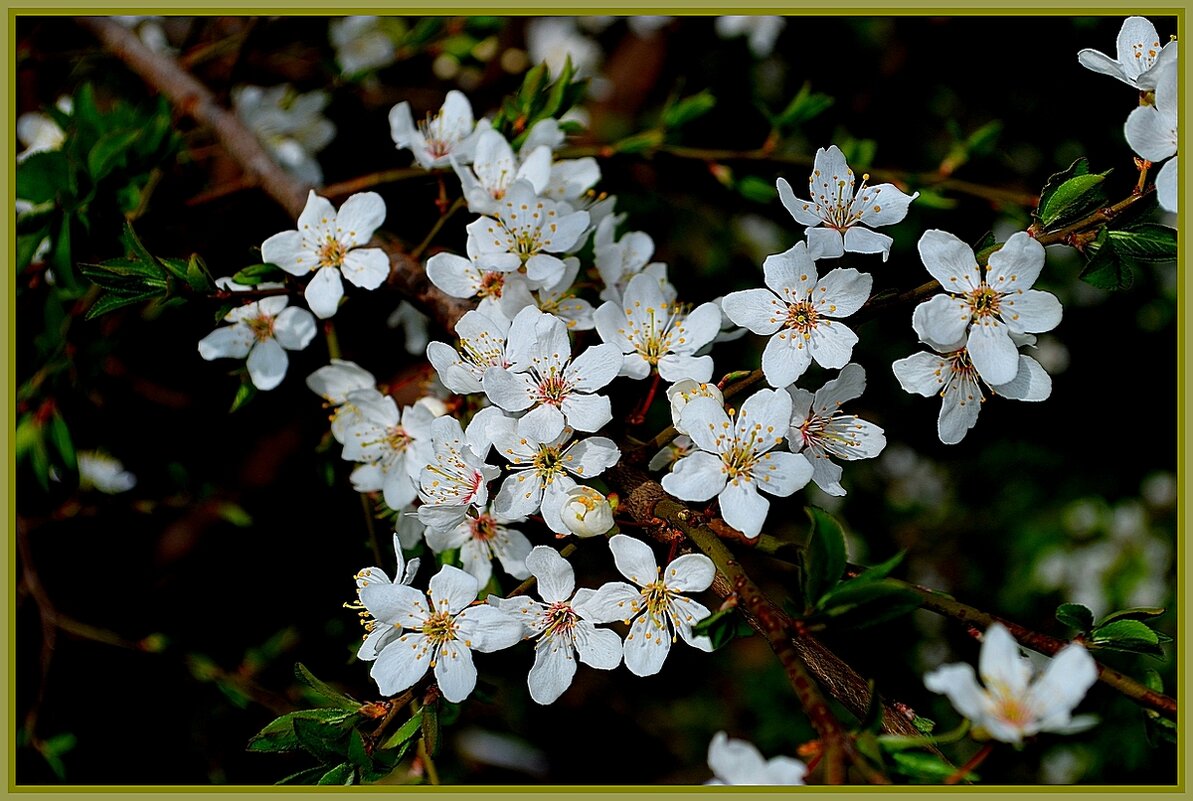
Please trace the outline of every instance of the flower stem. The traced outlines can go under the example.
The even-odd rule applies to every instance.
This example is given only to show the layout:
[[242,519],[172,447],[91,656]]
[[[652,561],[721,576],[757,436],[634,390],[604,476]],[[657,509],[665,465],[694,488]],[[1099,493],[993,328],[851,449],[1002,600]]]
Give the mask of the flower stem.
[[942,784],[949,785],[956,784],[966,777],[970,772],[984,762],[993,750],[993,743],[987,743],[977,752],[962,766],[955,772],[944,780]]
[[410,258],[417,261],[451,216],[465,205],[464,197],[460,197],[448,208],[444,211],[420,244],[410,251]]
[[331,198],[345,197],[352,194],[370,189],[380,185],[413,179],[434,177],[438,172],[412,167],[386,170],[363,175],[352,179],[325,186],[322,191],[323,196]]
[[641,425],[644,421],[647,413],[653,401],[660,382],[660,376],[656,369],[653,374],[651,383],[647,394],[641,403],[631,413],[627,419],[627,424],[632,426]]

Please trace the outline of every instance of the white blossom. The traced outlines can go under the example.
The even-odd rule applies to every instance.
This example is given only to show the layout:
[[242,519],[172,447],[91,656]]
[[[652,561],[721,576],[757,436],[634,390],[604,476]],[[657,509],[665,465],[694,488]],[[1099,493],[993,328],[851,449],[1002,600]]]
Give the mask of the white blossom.
[[996,251],[990,255],[984,278],[980,273],[973,250],[952,233],[931,229],[923,234],[918,246],[924,265],[949,294],[940,294],[918,305],[913,314],[913,324],[923,340],[939,343],[952,343],[964,339],[973,366],[987,383],[995,386],[1012,382],[1019,370],[1018,351],[1011,334],[1040,333],[1056,328],[1062,317],[1062,306],[1054,295],[1031,288],[1042,271],[1045,259],[1044,247],[1026,232],[1016,232]]
[[544,520],[550,529],[559,534],[570,533],[561,517],[561,511],[567,500],[567,492],[577,485],[572,476],[584,479],[594,477],[618,462],[621,452],[613,441],[604,437],[593,437],[572,441],[573,430],[567,427],[556,437],[545,441],[510,426],[492,438],[497,451],[511,463],[511,469],[494,498],[494,509],[503,515],[519,517],[532,515],[541,509]]
[[673,425],[682,435],[688,433],[681,419],[683,411],[689,402],[699,397],[708,397],[723,405],[724,401],[723,393],[715,384],[700,382],[689,379],[684,379],[672,385],[667,389],[666,394],[670,402]]
[[486,370],[481,384],[491,402],[509,412],[528,412],[518,422],[518,431],[541,441],[551,441],[562,432],[565,425],[580,431],[595,432],[612,420],[609,397],[595,393],[616,378],[622,362],[620,350],[609,344],[590,346],[573,361],[567,327],[563,320],[528,306],[516,316],[506,348],[508,367],[494,366]]
[[688,403],[680,417],[688,435],[699,449],[679,460],[661,482],[667,492],[680,500],[705,501],[717,495],[723,519],[750,539],[759,536],[770,504],[758,491],[785,498],[806,485],[814,471],[804,455],[772,450],[781,443],[791,423],[791,396],[784,390],[763,390],[755,393],[743,403],[739,413],[734,418],[727,414],[722,404],[710,397],[697,397]]
[[522,331],[522,325],[532,325],[533,321],[527,318],[515,329],[503,315],[490,315],[475,309],[463,314],[456,324],[455,331],[459,339],[459,349],[453,348],[445,343],[436,341],[429,343],[426,353],[428,359],[435,368],[444,386],[453,393],[466,394],[483,392],[482,379],[486,370],[492,367],[508,367],[510,363],[506,353],[507,334],[523,340],[532,335]]
[[708,763],[714,774],[714,778],[704,783],[708,785],[803,785],[807,769],[803,762],[787,756],[778,756],[767,760],[763,758],[757,747],[745,740],[730,739],[724,731],[719,731],[714,736],[708,748]]
[[1087,729],[1097,721],[1091,716],[1072,716],[1073,711],[1097,679],[1097,665],[1081,643],[1072,643],[1061,649],[1040,674],[1035,676],[1030,660],[1022,656],[1014,639],[1003,625],[996,622],[989,627],[983,637],[979,661],[979,672],[984,686],[979,685],[972,666],[964,663],[943,666],[924,676],[925,686],[933,692],[945,694],[957,710],[974,724],[976,734],[1016,745],[1041,732],[1071,733]]
[[471,605],[478,593],[477,581],[462,570],[446,565],[431,579],[427,597],[412,587],[381,582],[371,583],[359,590],[360,601],[379,625],[403,630],[401,634],[378,653],[370,672],[383,696],[391,696],[413,686],[431,669],[444,699],[454,703],[462,702],[475,688],[477,675],[472,656],[472,650],[486,653],[509,647],[521,640],[523,627],[519,620],[488,604]]
[[450,296],[463,299],[480,298],[476,310],[490,317],[504,316],[511,321],[514,317],[501,302],[507,288],[507,281],[513,282],[513,273],[481,266],[480,253],[476,237],[470,233],[466,241],[466,257],[444,252],[434,254],[426,261],[426,274],[431,283]]
[[[393,543],[396,559],[394,578],[391,582],[386,572],[378,567],[367,567],[358,572],[355,577],[359,599],[360,591],[371,584],[411,585],[419,568],[421,559],[416,558],[407,563],[404,557],[399,536],[396,532],[393,536]],[[401,633],[400,629],[390,625],[378,625],[378,622],[367,609],[361,615],[366,634],[357,654],[362,661],[373,661],[384,647],[396,639]]]
[[125,469],[121,462],[108,454],[97,451],[78,451],[76,455],[80,489],[92,488],[106,494],[116,494],[132,490],[137,484],[135,475]]
[[[576,297],[574,285],[580,269],[580,259],[570,256],[563,259],[564,267],[563,275],[555,286],[532,291],[530,283],[517,274],[506,274],[506,279],[502,288],[499,301],[502,314],[511,320],[525,307],[534,306],[544,312],[552,314],[564,320],[569,330],[591,330],[596,326],[593,317],[594,310],[588,301]],[[489,275],[504,275],[498,273]]]
[[516,529],[508,528],[506,524],[520,522],[525,518],[508,518],[487,509],[478,512],[476,516],[467,516],[452,529],[427,528],[426,541],[431,550],[437,554],[449,549],[458,548],[463,569],[475,578],[479,586],[484,587],[492,575],[492,561],[495,557],[501,564],[506,573],[517,579],[526,579],[530,574],[524,562],[531,549],[531,544],[524,534]]
[[692,646],[707,652],[713,650],[709,637],[693,635],[692,626],[710,615],[709,609],[683,594],[707,590],[716,574],[712,561],[702,554],[688,554],[677,557],[664,568],[659,567],[649,546],[634,538],[617,533],[608,541],[618,571],[633,583],[611,582],[600,587],[584,604],[589,617],[596,623],[622,621],[631,628],[623,644],[626,667],[637,676],[655,675],[660,671],[673,643],[677,637]]
[[306,184],[317,185],[323,182],[322,170],[314,155],[327,146],[335,138],[336,128],[322,113],[330,100],[330,95],[322,90],[298,94],[291,86],[284,84],[268,88],[256,86],[240,86],[232,90],[232,100],[235,113],[249,130],[253,132],[281,167]]
[[756,334],[771,335],[762,355],[761,366],[768,383],[775,388],[788,387],[804,373],[813,360],[824,368],[837,369],[848,363],[858,336],[838,320],[856,313],[868,299],[872,285],[871,275],[849,268],[837,268],[818,280],[817,269],[805,243],[800,242],[786,252],[769,256],[763,264],[765,289],[752,289],[730,293],[723,298],[721,306],[731,320]]
[[861,396],[866,386],[865,370],[858,364],[852,363],[845,366],[837,377],[827,382],[815,394],[795,387],[787,389],[792,397],[792,418],[788,438],[793,451],[805,453],[813,467],[812,480],[828,495],[843,496],[846,492],[840,483],[842,468],[829,459],[857,460],[876,457],[886,445],[883,429],[854,415],[843,415],[840,410],[842,404]]
[[721,310],[714,302],[705,303],[688,312],[662,289],[654,276],[639,274],[631,278],[621,301],[608,301],[597,309],[594,315],[597,330],[603,341],[617,346],[623,354],[623,362],[619,374],[637,379],[645,378],[656,368],[662,379],[671,382],[688,379],[706,383],[712,376],[713,362],[710,356],[694,356],[695,352],[711,342],[719,330]]
[[230,310],[224,319],[234,324],[218,328],[198,342],[199,354],[206,360],[225,358],[247,359],[246,366],[253,385],[260,390],[271,390],[280,384],[288,368],[288,358],[284,350],[303,350],[312,341],[316,332],[315,320],[307,310],[288,306],[288,299],[281,295],[268,297]]
[[715,24],[716,33],[720,38],[729,39],[741,36],[748,36],[749,47],[755,57],[761,58],[770,55],[777,39],[786,24],[784,17],[769,15],[731,15],[717,17]]
[[[905,391],[927,397],[939,394],[943,403],[938,418],[938,436],[943,444],[958,444],[976,423],[981,405],[985,400],[977,372],[963,340],[947,347],[928,341],[936,353],[920,352],[893,363],[894,373]],[[1051,395],[1052,379],[1035,359],[1019,353],[1017,373],[1010,382],[996,386],[987,385],[992,393],[1012,399],[1035,402],[1045,400]],[[1034,337],[1016,337],[1018,341],[1034,341]]]
[[[431,438],[434,462],[426,465],[419,474],[419,495],[423,503],[418,510],[419,519],[430,528],[442,531],[451,530],[466,518],[471,507],[484,508],[488,503],[488,483],[500,474],[499,468],[487,464],[477,450],[488,450],[477,443],[474,437],[466,438],[458,420],[449,416],[435,418],[431,425]],[[520,515],[506,515],[512,518]]]
[[1162,47],[1160,38],[1154,25],[1144,17],[1133,16],[1126,19],[1120,29],[1117,39],[1116,60],[1101,52],[1089,48],[1079,51],[1078,58],[1080,64],[1096,72],[1110,76],[1142,91],[1156,88],[1160,70],[1176,57],[1176,42],[1170,42]]
[[[599,242],[594,249],[594,262],[602,281],[605,285],[600,294],[600,299],[608,301],[620,301],[628,283],[634,276],[643,273],[654,276],[661,284],[665,284],[667,277],[666,265],[660,262],[650,262],[655,247],[652,238],[644,232],[635,231],[626,233],[619,241]],[[674,300],[674,292],[666,300]]]
[[347,199],[338,212],[330,202],[312,191],[298,220],[298,229],[274,234],[262,244],[262,258],[292,275],[302,276],[315,272],[303,294],[316,317],[327,318],[335,314],[344,291],[340,273],[354,285],[369,290],[378,288],[389,276],[389,260],[383,249],[364,247],[386,216],[385,205],[379,194],[372,192],[354,194]]
[[348,393],[346,400],[356,409],[355,417],[345,433],[343,459],[363,463],[350,474],[353,486],[359,493],[382,491],[386,505],[398,511],[410,504],[417,496],[416,480],[421,470],[431,459],[431,424],[436,418],[435,408],[421,402],[405,407],[400,414],[394,398],[371,388]]
[[469,211],[479,214],[499,214],[502,209],[501,203],[510,185],[518,180],[526,180],[537,195],[544,192],[551,176],[552,155],[549,147],[541,145],[529,150],[523,148],[524,155],[516,157],[512,148],[501,133],[491,128],[481,132],[477,138],[471,166],[463,166],[455,160],[452,165],[458,175]]
[[[27,112],[18,117],[16,127],[17,138],[26,148],[15,156],[19,164],[35,153],[59,150],[65,142],[65,133],[51,117],[40,112]],[[68,115],[73,112],[73,100],[68,96],[61,96],[55,104],[59,111]]]
[[552,704],[571,685],[576,669],[576,659],[596,669],[613,670],[622,660],[622,643],[617,634],[607,629],[597,628],[594,621],[583,603],[593,595],[593,590],[583,589],[575,591],[574,571],[568,562],[553,549],[545,546],[536,546],[526,558],[527,569],[535,576],[537,589],[542,602],[526,597],[499,599],[490,596],[489,603],[522,621],[527,637],[535,639],[535,660],[527,678],[530,695],[539,704]]
[[393,64],[396,56],[393,41],[380,27],[380,18],[376,16],[347,16],[334,19],[329,23],[329,38],[335,52],[342,75],[349,76]]
[[809,180],[809,200],[797,199],[787,180],[778,178],[777,187],[781,202],[797,222],[806,226],[807,248],[819,258],[836,258],[847,252],[862,253],[881,253],[885,263],[893,240],[864,226],[883,226],[899,222],[906,216],[909,205],[919,194],[907,195],[890,183],[867,186],[868,175],[864,175],[859,187],[840,149],[834,144],[827,149],[818,148]]
[[1157,68],[1158,76],[1153,105],[1136,107],[1129,115],[1124,127],[1126,139],[1133,151],[1142,158],[1154,163],[1169,159],[1156,175],[1155,182],[1158,200],[1162,208],[1173,213],[1177,213],[1178,181],[1177,163],[1178,137],[1178,110],[1179,96],[1177,87],[1179,68],[1175,54],[1177,46],[1175,42],[1170,46],[1175,55],[1165,64]]
[[564,524],[571,533],[581,538],[600,536],[610,531],[615,526],[611,505],[607,497],[598,491],[590,487],[579,485],[569,490],[561,511],[561,517]]
[[540,287],[557,285],[564,273],[564,264],[559,254],[565,253],[589,226],[589,214],[584,211],[572,211],[570,206],[539,197],[528,180],[516,180],[499,203],[499,211],[492,216],[483,216],[467,226],[469,237],[475,237],[478,253],[477,264],[486,269],[510,272],[524,267],[526,278]]
[[483,131],[492,127],[485,121],[477,124],[467,97],[455,89],[447,93],[443,106],[438,112],[415,125],[409,103],[404,101],[394,106],[388,116],[392,138],[399,149],[410,149],[419,165],[426,169],[449,166],[453,161],[465,165],[472,161],[478,138]]
[[369,372],[353,362],[333,358],[329,364],[317,370],[306,378],[307,387],[324,399],[325,406],[334,409],[330,417],[331,433],[338,443],[344,444],[344,438],[349,426],[355,421],[358,410],[348,399],[349,394],[355,391],[375,388],[376,378]]

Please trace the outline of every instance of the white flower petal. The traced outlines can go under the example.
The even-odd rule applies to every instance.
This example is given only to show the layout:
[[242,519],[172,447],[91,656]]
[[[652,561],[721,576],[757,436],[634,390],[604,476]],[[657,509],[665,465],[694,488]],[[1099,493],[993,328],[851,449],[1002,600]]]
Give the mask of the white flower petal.
[[753,473],[757,489],[779,497],[786,497],[805,486],[811,480],[813,473],[812,465],[804,454],[797,454],[778,451],[763,455],[754,468]]
[[245,358],[253,347],[255,339],[251,329],[246,324],[239,323],[229,326],[224,326],[216,329],[199,341],[198,348],[201,357],[206,360],[213,360],[217,358]]
[[[466,699],[476,686],[477,673],[470,650],[457,640],[452,640],[442,644],[435,656],[434,673],[436,681],[443,696],[448,702],[459,703]],[[502,614],[496,608],[490,607],[495,612]],[[521,623],[517,625],[521,632]]]
[[575,644],[580,661],[594,668],[611,671],[621,663],[623,652],[623,644],[621,638],[612,630],[597,628],[587,620],[576,621],[574,630]]
[[1064,648],[1053,658],[1044,671],[1033,683],[1030,690],[1033,711],[1038,719],[1042,730],[1053,731],[1069,723],[1072,712],[1085,696],[1091,686],[1097,681],[1098,673],[1096,664],[1085,647],[1076,642]]
[[610,538],[609,545],[614,557],[615,565],[621,574],[639,586],[643,586],[656,580],[658,573],[658,566],[653,552],[647,544],[635,538],[620,533]]
[[783,205],[798,223],[807,226],[817,226],[823,221],[815,212],[816,206],[808,201],[797,199],[790,185],[783,177],[777,179],[776,186],[780,199]]
[[1156,176],[1155,184],[1157,196],[1160,206],[1165,210],[1174,214],[1178,212],[1178,158],[1174,157],[1164,164]]
[[1017,232],[1009,237],[1007,241],[997,250],[991,254],[988,261],[987,282],[991,288],[1001,293],[1011,293],[1017,290],[1030,288],[1038,278],[1043,268],[1046,254],[1043,246],[1035,239],[1025,232]]
[[739,479],[730,480],[719,496],[719,503],[722,516],[727,523],[739,531],[747,538],[755,538],[760,534],[770,503],[757,491],[756,482]]
[[477,599],[479,587],[475,579],[461,569],[445,564],[436,575],[430,579],[428,594],[436,611],[441,612],[446,611],[456,615]]
[[336,216],[337,239],[349,249],[358,247],[368,241],[387,216],[385,204],[378,192],[370,192],[352,194],[341,206]]
[[1050,293],[1037,290],[1026,290],[1022,294],[1006,296],[1002,301],[1001,315],[1010,330],[1016,333],[1042,333],[1054,329],[1061,321],[1063,309],[1058,299]]
[[[867,228],[854,225],[848,228],[844,234],[843,247],[845,252],[868,254],[882,254],[884,262],[888,260],[890,249],[893,243],[892,237],[878,233]],[[873,222],[866,220],[870,224],[882,224]]]
[[628,622],[638,611],[641,600],[641,593],[637,588],[625,582],[609,582],[603,585],[581,602],[577,599],[574,608],[581,617],[594,623],[607,623],[617,621]]
[[302,350],[308,346],[316,334],[316,325],[314,317],[306,310],[296,307],[290,307],[283,310],[277,317],[274,324],[274,337],[281,346],[290,350]]
[[990,318],[986,318],[975,322],[970,330],[967,346],[972,363],[980,376],[990,385],[998,385],[1008,383],[1014,379],[1019,370],[1018,351],[1005,326]]
[[958,444],[976,423],[981,407],[982,395],[980,387],[973,380],[957,380],[943,393],[941,410],[938,419],[938,436],[943,444]]
[[359,599],[368,611],[380,624],[409,629],[420,628],[428,614],[425,594],[411,587],[381,580],[371,582],[365,581],[358,591]]
[[588,478],[598,475],[619,461],[621,454],[617,444],[605,437],[589,437],[575,443],[564,451],[564,466],[570,472],[583,478]]
[[972,249],[956,236],[946,231],[933,229],[925,232],[918,241],[918,250],[922,260],[929,273],[950,293],[963,294],[978,287],[981,282],[981,275]]
[[824,320],[813,330],[811,339],[808,344],[808,349],[815,360],[820,366],[830,369],[839,369],[850,361],[854,345],[858,342],[858,337],[851,329],[838,322]]
[[942,666],[924,676],[924,683],[927,689],[934,693],[945,694],[959,713],[971,721],[976,722],[982,720],[985,716],[986,692],[978,685],[972,665],[961,663]]
[[775,333],[782,326],[787,314],[787,305],[779,300],[774,293],[767,289],[760,288],[729,293],[722,299],[722,308],[730,320],[756,334],[767,335]]
[[261,245],[262,261],[275,264],[284,271],[293,275],[301,276],[318,267],[318,256],[308,245],[298,230],[292,230],[273,235]]
[[988,687],[998,687],[1003,694],[1018,698],[1025,698],[1032,671],[1030,660],[1020,654],[1019,646],[1006,627],[999,623],[992,623],[983,636],[978,669],[983,683]]
[[390,265],[388,257],[383,250],[376,248],[356,248],[346,254],[340,269],[344,277],[355,286],[368,290],[376,289],[383,284],[390,274]]
[[664,628],[660,628],[648,614],[642,614],[634,620],[623,644],[625,665],[630,672],[638,676],[648,676],[657,674],[662,668],[671,646],[671,636]]
[[806,371],[812,360],[811,350],[801,334],[790,330],[781,330],[770,338],[764,349],[761,361],[761,367],[769,385],[778,388],[785,388],[791,385]]
[[852,268],[838,268],[827,273],[818,283],[811,299],[821,313],[839,318],[851,315],[861,308],[869,298],[873,282],[872,276]]
[[411,632],[403,635],[383,649],[374,662],[369,674],[377,682],[379,691],[382,695],[391,696],[411,687],[425,675],[430,665],[430,651],[424,634]]
[[336,313],[340,299],[343,295],[343,287],[339,271],[331,267],[323,267],[317,271],[305,290],[304,296],[312,312],[321,319],[332,317]]
[[577,666],[572,644],[560,636],[546,636],[536,642],[534,663],[530,670],[527,681],[531,697],[536,702],[544,705],[551,704],[561,696],[571,684],[575,674]]
[[971,309],[964,300],[947,294],[939,294],[917,305],[914,311],[912,320],[913,328],[922,341],[942,342],[951,343],[962,339],[972,317]]
[[284,378],[288,365],[288,358],[282,346],[275,339],[268,339],[256,343],[248,355],[246,366],[253,384],[259,390],[270,390],[278,386]]
[[469,643],[467,647],[482,653],[487,653],[508,648],[521,641],[523,634],[522,622],[495,607],[483,604],[468,607],[455,617],[461,641],[465,640]]
[[662,477],[661,483],[665,491],[679,499],[693,501],[705,501],[720,493],[724,488],[726,477],[722,461],[718,456],[702,451],[698,451],[678,460],[670,473]]
[[538,593],[547,603],[562,602],[570,598],[575,588],[574,568],[556,550],[547,546],[536,546],[525,558],[526,566],[537,580]]
[[[557,412],[562,411],[568,425],[579,431],[586,432],[596,432],[612,420],[612,415],[610,401],[608,397],[601,395],[581,395],[573,393],[567,396],[562,402],[560,408]],[[555,408],[550,406],[539,407],[553,409]]]
[[681,592],[697,592],[706,590],[710,587],[715,576],[715,568],[711,559],[702,554],[684,554],[675,559],[663,570],[663,577],[664,583],[667,588]]
[[607,386],[617,375],[622,363],[622,351],[614,344],[604,344],[589,347],[567,366],[564,372],[565,377],[570,381],[576,391],[590,393]]

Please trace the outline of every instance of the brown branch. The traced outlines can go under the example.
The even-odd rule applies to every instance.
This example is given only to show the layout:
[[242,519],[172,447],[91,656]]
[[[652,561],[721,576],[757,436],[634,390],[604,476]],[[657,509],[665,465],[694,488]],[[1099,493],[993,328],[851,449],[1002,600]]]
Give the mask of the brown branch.
[[[166,96],[177,109],[211,130],[224,148],[240,165],[249,181],[255,182],[296,220],[304,208],[311,187],[287,173],[273,161],[254,134],[245,127],[237,117],[219,104],[210,90],[183,69],[173,57],[153,52],[142,43],[133,32],[103,17],[79,17],[78,23],[92,32],[108,50],[151,86]],[[387,251],[391,266],[389,282],[431,315],[442,328],[451,331],[459,317],[472,307],[466,302],[449,297],[430,284],[421,265],[409,256],[397,238],[379,231],[371,243]]]

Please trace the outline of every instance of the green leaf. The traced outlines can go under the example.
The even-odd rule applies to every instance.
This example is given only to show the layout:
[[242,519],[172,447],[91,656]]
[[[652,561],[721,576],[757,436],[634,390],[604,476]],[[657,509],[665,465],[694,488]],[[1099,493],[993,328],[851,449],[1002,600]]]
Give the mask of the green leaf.
[[300,747],[322,762],[334,763],[346,756],[348,744],[345,733],[331,724],[305,717],[295,717],[293,721],[293,731]]
[[113,276],[144,279],[137,283],[160,288],[166,288],[166,280],[160,267],[155,262],[147,262],[125,258],[115,258],[96,264],[81,263],[79,267],[81,272],[95,283],[105,286],[104,282]]
[[68,189],[70,181],[70,165],[64,152],[58,150],[33,153],[16,166],[16,197],[38,204],[56,199],[60,193]]
[[[901,774],[916,779],[927,781],[938,782],[950,777],[959,769],[933,754],[914,751],[897,751],[890,754],[895,770]],[[963,777],[970,781],[976,781],[980,778],[974,772],[969,772]]]
[[428,754],[433,756],[437,748],[439,736],[439,725],[437,711],[437,704],[432,703],[423,707],[421,711],[422,722],[421,723],[422,735],[426,745],[426,749]]
[[1114,242],[1110,239],[1108,229],[1103,228],[1094,242],[1087,246],[1087,251],[1093,251],[1094,255],[1082,270],[1079,276],[1082,280],[1098,288],[1114,291],[1124,290],[1132,287],[1135,270],[1139,267],[1134,259],[1129,256],[1119,253]]
[[669,129],[678,128],[710,112],[716,105],[716,99],[709,91],[705,90],[699,93],[680,100],[676,103],[665,108],[662,115],[663,126]]
[[744,198],[759,203],[772,203],[776,197],[776,188],[774,182],[769,182],[757,176],[747,175],[737,182],[736,189]]
[[1051,176],[1047,181],[1041,194],[1039,205],[1035,215],[1045,229],[1080,217],[1097,207],[1105,205],[1107,198],[1101,184],[1110,171],[1094,174],[1089,172],[1087,159],[1083,157],[1078,159],[1066,170]]
[[354,728],[350,733],[348,743],[348,753],[349,761],[356,767],[360,769],[368,769],[372,767],[372,761],[362,735],[359,730]]
[[201,257],[197,254],[193,254],[187,262],[186,281],[191,290],[200,294],[207,294],[215,289],[214,280]]
[[791,101],[785,109],[772,119],[772,124],[778,127],[795,127],[818,116],[834,104],[834,99],[826,94],[811,92],[811,82],[805,82],[797,94]]
[[1097,627],[1091,632],[1086,644],[1092,649],[1108,649],[1159,656],[1164,656],[1158,634],[1141,621],[1128,619],[1119,619]]
[[1133,607],[1109,613],[1100,620],[1097,625],[1100,627],[1114,621],[1122,619],[1143,620],[1162,616],[1168,610],[1158,607]]
[[270,263],[263,263],[244,268],[233,275],[231,280],[236,284],[252,286],[265,282],[281,280],[285,275],[283,271],[275,265]]
[[866,568],[864,572],[852,579],[849,583],[855,585],[886,578],[902,561],[906,555],[906,550],[900,550],[893,556],[880,564]]
[[88,310],[85,319],[89,320],[120,308],[141,303],[145,301],[161,297],[161,293],[157,291],[149,291],[129,295],[110,293],[101,296]]
[[1056,619],[1063,624],[1080,632],[1088,632],[1093,626],[1093,613],[1088,607],[1077,603],[1063,603],[1057,607],[1055,614]]
[[229,413],[233,413],[242,408],[256,396],[257,390],[249,378],[245,376],[238,388],[233,401],[229,409]]
[[246,750],[258,752],[284,752],[300,750],[302,747],[295,731],[295,721],[299,719],[309,720],[324,725],[332,725],[342,723],[352,717],[352,713],[337,709],[317,709],[301,710],[285,714],[271,722],[249,740]]
[[861,628],[889,620],[919,608],[923,602],[919,593],[894,580],[887,578],[864,582],[850,581],[840,584],[822,597],[818,603],[824,617],[834,621],[834,625]]
[[16,252],[16,267],[18,271],[23,270],[31,264],[34,256],[41,245],[50,235],[50,225],[48,224],[35,231],[25,234],[18,234]]
[[63,467],[71,473],[77,472],[77,458],[71,435],[64,419],[56,411],[51,415],[47,429],[49,439],[61,458]]
[[736,637],[752,635],[753,631],[737,613],[734,607],[719,610],[697,622],[692,628],[692,633],[697,636],[708,636],[711,642],[713,650],[718,650]]
[[359,711],[362,703],[339,691],[317,678],[301,663],[295,663],[295,675],[300,681],[312,690],[315,697],[319,700],[325,702],[324,706],[330,706],[353,712]]
[[808,609],[816,608],[820,600],[840,579],[846,564],[846,549],[843,531],[840,525],[831,515],[816,506],[804,507],[812,523],[810,539],[805,552],[804,569],[804,596]]
[[126,160],[126,153],[130,146],[136,143],[142,132],[139,128],[134,130],[112,131],[103,135],[91,149],[87,156],[87,169],[94,182],[98,183]]
[[1110,230],[1108,235],[1118,255],[1124,255],[1136,260],[1151,262],[1164,262],[1176,260],[1178,253],[1178,238],[1176,229],[1153,223],[1141,223],[1129,229]]
[[355,774],[354,768],[349,762],[344,762],[327,771],[317,782],[318,785],[350,785],[354,784]]
[[625,138],[613,144],[614,152],[630,154],[651,151],[658,147],[664,141],[664,133],[659,130],[648,130]]
[[326,771],[326,766],[321,765],[313,768],[308,768],[289,775],[276,782],[277,785],[290,785],[294,784],[307,785],[312,785],[316,784],[318,780]]
[[409,719],[390,736],[380,747],[380,749],[392,749],[410,740],[421,729],[422,715],[414,715]]
[[64,216],[60,222],[56,233],[52,238],[52,245],[48,260],[55,272],[56,284],[60,289],[72,296],[79,296],[82,291],[79,284],[72,256],[71,216]]

